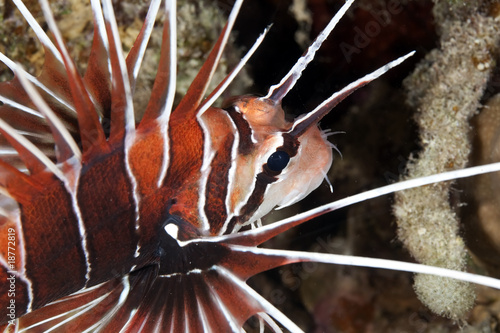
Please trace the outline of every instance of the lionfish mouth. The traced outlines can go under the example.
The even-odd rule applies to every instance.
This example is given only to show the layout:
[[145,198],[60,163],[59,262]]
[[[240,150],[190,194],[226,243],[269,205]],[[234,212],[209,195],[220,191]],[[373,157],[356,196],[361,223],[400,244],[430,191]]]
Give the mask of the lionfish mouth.
[[[15,74],[15,79],[0,84],[0,122],[1,144],[16,152],[14,156],[0,155],[0,189],[3,199],[1,231],[5,239],[16,240],[16,253],[10,256],[3,238],[0,260],[0,301],[3,327],[6,332],[64,332],[72,330],[82,332],[240,332],[251,316],[275,332],[281,332],[283,327],[292,332],[302,332],[301,328],[245,283],[249,278],[269,269],[297,262],[313,262],[356,265],[430,273],[500,288],[500,281],[466,273],[414,264],[320,253],[270,249],[259,247],[264,242],[318,216],[358,202],[397,191],[445,180],[499,170],[500,164],[448,173],[390,185],[331,203],[272,224],[238,232],[236,226],[255,213],[265,203],[264,196],[271,184],[283,182],[287,167],[295,156],[285,156],[281,148],[286,137],[293,141],[306,136],[330,110],[352,92],[370,82],[411,56],[412,52],[352,83],[285,128],[273,132],[272,150],[254,157],[248,152],[261,146],[244,117],[212,106],[263,41],[267,28],[232,72],[205,99],[205,94],[243,1],[236,1],[227,23],[213,49],[180,103],[174,108],[176,73],[176,3],[172,0],[165,1],[163,41],[157,75],[150,100],[140,123],[136,124],[132,96],[145,51],[162,1],[152,0],[143,26],[128,56],[124,58],[111,0],[90,0],[94,17],[94,39],[86,74],[80,76],[58,29],[47,0],[39,0],[55,44],[47,35],[21,0],[13,0],[41,42],[46,58],[41,76],[34,77],[0,52],[0,58]],[[285,77],[258,100],[279,107],[323,42],[354,1],[348,0]],[[237,194],[235,169],[230,166],[236,156],[242,156],[244,166],[255,160],[260,167],[248,176],[254,190],[242,202],[232,203],[227,193]],[[220,127],[228,129],[223,139],[209,135]],[[15,279],[15,294],[9,293],[10,279]],[[103,129],[103,118],[111,121],[109,129]]]

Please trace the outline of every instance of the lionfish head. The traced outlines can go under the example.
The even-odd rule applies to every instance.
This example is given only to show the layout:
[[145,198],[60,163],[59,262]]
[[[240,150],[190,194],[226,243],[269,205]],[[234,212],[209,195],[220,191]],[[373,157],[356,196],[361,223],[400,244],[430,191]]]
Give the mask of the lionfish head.
[[[252,223],[266,214],[276,206],[286,207],[302,199],[319,186],[323,180],[332,163],[332,145],[326,140],[326,136],[317,126],[318,118],[313,115],[306,115],[291,122],[286,120],[280,101],[264,97],[243,96],[235,98],[225,102],[223,107],[230,114],[239,130],[241,142],[238,146],[238,153],[233,161],[236,173],[248,176],[235,178],[234,191],[235,195],[232,199],[232,204],[236,206],[246,201],[255,182],[268,183],[267,188],[260,202],[255,202],[257,209],[252,216],[246,218],[245,224]],[[305,118],[312,118],[306,124]]]

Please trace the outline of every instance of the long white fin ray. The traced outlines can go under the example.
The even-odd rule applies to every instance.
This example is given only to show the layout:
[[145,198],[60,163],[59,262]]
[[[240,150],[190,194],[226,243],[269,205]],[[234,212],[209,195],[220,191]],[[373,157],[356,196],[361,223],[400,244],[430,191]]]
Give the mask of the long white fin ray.
[[37,106],[38,110],[42,112],[49,121],[57,130],[61,138],[63,138],[67,146],[71,151],[76,158],[80,161],[81,159],[81,151],[69,132],[61,121],[57,116],[51,109],[36,90],[25,75],[22,70],[19,70],[16,66],[15,72],[27,94],[29,95],[33,103]]
[[11,137],[26,149],[42,163],[46,166],[46,168],[62,181],[67,180],[63,173],[45,154],[32,143],[23,136],[19,134],[16,130],[6,123],[4,120],[0,119],[0,128],[10,135]]
[[295,64],[279,83],[270,87],[268,94],[263,99],[270,99],[276,102],[280,102],[294,86],[301,76],[303,71],[314,58],[317,51],[328,37],[337,24],[351,6],[354,0],[348,0],[338,11],[328,24],[309,47],[304,55],[298,59],[298,60]]

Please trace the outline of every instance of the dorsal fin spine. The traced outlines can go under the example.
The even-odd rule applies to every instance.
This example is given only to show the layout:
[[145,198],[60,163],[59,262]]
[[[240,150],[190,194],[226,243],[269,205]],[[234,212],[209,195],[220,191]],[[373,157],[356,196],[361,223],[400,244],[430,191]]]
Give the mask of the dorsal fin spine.
[[[97,145],[100,149],[107,148],[106,140],[95,109],[84,85],[81,77],[78,73],[76,67],[68,53],[59,30],[54,19],[47,0],[39,0],[47,22],[56,40],[59,51],[62,56],[68,79],[73,99],[78,116],[78,120],[83,150],[83,153],[87,152],[93,146]],[[90,135],[88,139],[83,136]]]
[[109,141],[114,142],[123,141],[127,134],[135,130],[135,121],[131,87],[125,60],[123,53],[119,34],[111,0],[104,0],[102,4],[103,8],[103,13],[109,44],[109,59],[111,67],[112,82],[111,93],[111,127]]
[[162,0],[154,0],[150,2],[150,6],[143,25],[140,31],[138,36],[133,45],[127,56],[126,61],[128,71],[130,80],[130,84],[133,92],[136,81],[142,61],[143,60],[147,45],[151,35],[159,8]]
[[69,132],[64,125],[46,103],[25,75],[23,71],[16,67],[15,73],[27,93],[40,112],[44,115],[51,128],[52,133],[57,147],[58,157],[58,162],[63,162],[74,156],[79,160],[81,160],[81,153],[79,148]]
[[167,1],[165,7],[165,19],[162,38],[162,45],[156,78],[152,90],[151,97],[146,108],[145,113],[139,126],[144,126],[142,122],[146,123],[151,120],[157,119],[162,123],[167,123],[169,119],[175,95],[176,85],[177,48],[176,23],[176,6],[175,1]]
[[0,168],[2,171],[0,174],[0,186],[4,195],[5,194],[13,198],[20,203],[29,202],[30,197],[35,194],[41,193],[43,190],[43,185],[36,181],[31,177],[23,173],[9,164],[0,159]]
[[22,160],[25,162],[26,166],[32,174],[37,174],[47,169],[51,172],[58,178],[62,180],[65,179],[64,175],[60,169],[41,151],[37,147],[4,121],[0,118],[0,132],[17,151]]
[[196,76],[182,100],[173,112],[182,114],[181,117],[190,117],[192,113],[197,112],[199,106],[205,94],[211,79],[214,73],[223,51],[226,45],[231,31],[233,27],[240,8],[242,4],[243,0],[237,0],[234,5],[227,22],[209,55]]

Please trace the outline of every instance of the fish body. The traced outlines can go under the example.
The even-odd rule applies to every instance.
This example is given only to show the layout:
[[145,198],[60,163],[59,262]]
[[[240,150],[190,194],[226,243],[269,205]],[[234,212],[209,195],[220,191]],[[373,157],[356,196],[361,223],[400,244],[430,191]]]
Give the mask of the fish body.
[[[209,94],[207,89],[243,1],[236,1],[227,23],[195,79],[179,103],[174,105],[176,73],[176,1],[153,0],[143,26],[129,54],[124,58],[111,0],[91,0],[94,17],[94,39],[86,72],[81,76],[69,55],[47,1],[40,1],[53,41],[43,30],[20,0],[15,0],[16,5],[35,32],[45,51],[46,61],[39,77],[31,76],[3,54],[0,59],[14,72],[14,79],[0,84],[0,144],[16,154],[0,156],[0,188],[2,197],[2,220],[0,234],[9,236],[0,241],[0,293],[1,319],[6,331],[24,330],[28,332],[60,331],[147,332],[239,332],[249,318],[254,317],[279,332],[276,321],[293,333],[302,331],[297,325],[246,284],[249,278],[263,271],[291,263],[315,261],[332,263],[333,257],[320,254],[268,249],[257,247],[267,240],[326,211],[311,212],[270,226],[260,226],[259,220],[276,206],[285,207],[301,200],[321,184],[332,163],[332,147],[317,123],[334,107],[352,92],[377,78],[412,55],[408,54],[357,80],[328,98],[314,109],[291,121],[286,120],[281,104],[321,45],[354,1],[347,1],[289,72],[262,97],[242,96],[231,98],[217,108],[214,103],[264,39],[267,28],[232,72]],[[165,17],[162,47],[155,84],[141,120],[136,123],[133,96],[137,76],[156,17],[160,9]],[[9,245],[12,239],[15,243],[11,255]],[[13,279],[16,293],[11,292]]]

